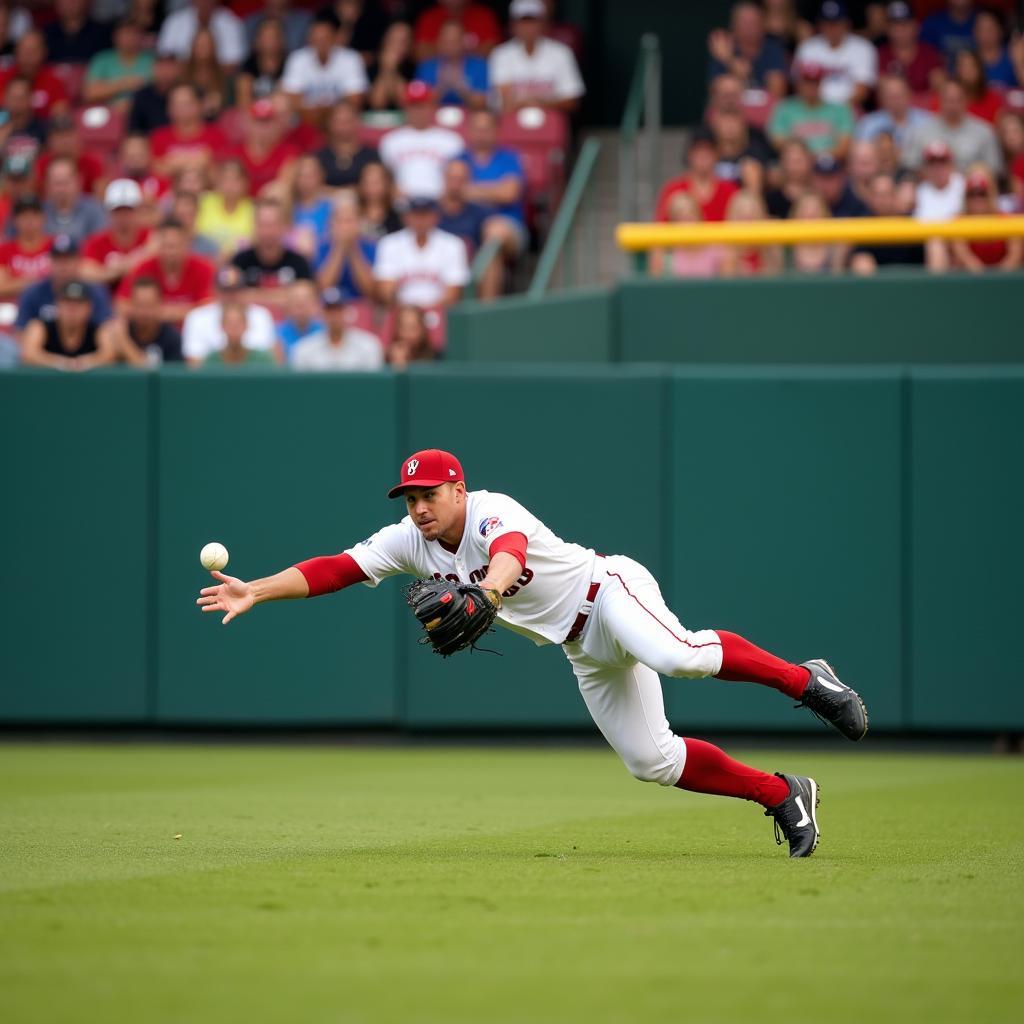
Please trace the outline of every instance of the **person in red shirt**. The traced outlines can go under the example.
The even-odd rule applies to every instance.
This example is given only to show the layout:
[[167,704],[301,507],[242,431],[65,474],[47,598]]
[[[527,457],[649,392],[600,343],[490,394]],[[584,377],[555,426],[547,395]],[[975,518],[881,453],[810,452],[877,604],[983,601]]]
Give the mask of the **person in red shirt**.
[[107,186],[104,197],[104,204],[109,213],[110,225],[106,230],[94,234],[87,239],[82,250],[82,275],[84,279],[116,288],[125,274],[144,258],[152,255],[154,246],[150,241],[151,231],[142,224],[140,210],[143,200],[142,191],[138,183],[130,179],[116,179]]
[[9,80],[16,76],[26,77],[32,84],[32,108],[39,117],[46,118],[68,111],[68,97],[62,81],[51,68],[46,66],[47,50],[43,34],[35,29],[25,33],[17,43],[13,63],[0,72],[0,95],[4,90]]
[[193,84],[184,82],[173,87],[168,96],[168,113],[170,124],[153,132],[151,138],[154,170],[161,176],[170,178],[186,168],[195,167],[206,173],[227,145],[220,128],[204,121],[199,93]]
[[465,52],[484,57],[502,40],[502,30],[497,18],[492,10],[484,5],[460,0],[442,0],[437,4],[423,12],[416,21],[415,30],[416,56],[420,61],[435,56],[437,39],[442,26],[449,21],[456,20],[463,25]]
[[50,119],[46,149],[41,153],[36,165],[37,180],[41,189],[45,180],[47,168],[52,160],[59,157],[65,157],[75,161],[81,180],[83,191],[91,195],[100,195],[105,184],[104,178],[106,173],[104,162],[95,152],[82,150],[80,136],[76,122],[71,115],[61,114]]
[[211,299],[214,293],[214,267],[210,262],[190,253],[187,234],[182,224],[174,219],[166,219],[160,226],[157,233],[156,255],[141,262],[122,279],[116,293],[116,304],[119,314],[126,315],[129,308],[132,289],[135,280],[143,277],[155,279],[160,289],[161,297],[160,317],[180,329],[187,313],[194,307]]
[[665,183],[658,197],[655,214],[656,221],[668,221],[668,204],[674,194],[681,192],[690,192],[701,207],[702,217],[705,221],[724,221],[730,199],[739,189],[736,183],[720,179],[715,172],[717,156],[713,135],[703,126],[694,132],[689,147],[687,157],[688,168],[686,173]]
[[900,77],[906,80],[912,92],[916,94],[925,94],[938,87],[944,75],[943,56],[931,44],[919,40],[919,25],[909,4],[905,2],[895,2],[889,4],[886,10],[887,24],[887,41],[879,48],[878,65],[879,75]]
[[277,182],[285,193],[290,189],[296,160],[301,153],[290,143],[282,140],[282,120],[273,102],[268,99],[261,99],[252,104],[249,111],[250,124],[241,144],[227,151],[224,155],[239,160],[245,168],[249,178],[250,195],[255,197],[268,185]]
[[15,236],[13,240],[0,244],[0,299],[8,300],[17,298],[26,287],[36,281],[49,276],[51,264],[50,251],[52,240],[44,231],[44,217],[42,203],[36,196],[26,195],[15,201],[12,213]]
[[[1024,239],[1018,238],[974,240],[956,239],[950,244],[955,266],[973,273],[981,273],[991,269],[1005,271],[1014,271],[1019,269],[1024,261]],[[996,187],[992,176],[979,164],[965,178],[964,214],[968,216],[1000,216]]]

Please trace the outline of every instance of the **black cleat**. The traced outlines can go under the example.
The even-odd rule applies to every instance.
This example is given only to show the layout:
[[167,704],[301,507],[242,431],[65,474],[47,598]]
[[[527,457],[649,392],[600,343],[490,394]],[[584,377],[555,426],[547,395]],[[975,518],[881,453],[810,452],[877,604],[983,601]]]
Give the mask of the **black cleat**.
[[811,778],[780,773],[774,773],[789,784],[790,795],[778,804],[765,810],[765,815],[774,818],[776,844],[781,845],[784,838],[788,840],[790,857],[795,858],[809,857],[816,849],[820,835],[816,818],[816,811],[820,798],[818,784]]
[[807,707],[821,720],[833,726],[848,739],[859,742],[868,732],[868,714],[862,698],[852,689],[841,682],[832,667],[823,659],[814,659],[801,664],[810,671],[810,679],[798,707]]

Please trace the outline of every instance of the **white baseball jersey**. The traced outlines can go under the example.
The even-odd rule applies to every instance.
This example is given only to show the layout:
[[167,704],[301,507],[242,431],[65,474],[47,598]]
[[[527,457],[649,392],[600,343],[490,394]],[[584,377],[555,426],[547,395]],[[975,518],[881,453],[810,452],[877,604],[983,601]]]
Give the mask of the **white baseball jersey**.
[[368,87],[364,64],[359,54],[348,48],[336,47],[331,50],[326,64],[321,63],[315,51],[310,47],[304,47],[290,54],[285,64],[282,77],[282,87],[285,92],[299,95],[308,106],[329,106],[349,95],[365,93]]
[[491,543],[508,533],[521,533],[527,537],[527,565],[519,579],[505,593],[497,619],[502,625],[533,640],[537,644],[562,643],[570,631],[590,585],[595,551],[562,540],[520,504],[506,495],[480,490],[467,493],[466,529],[457,552],[450,552],[437,541],[427,541],[409,516],[384,528],[347,551],[368,577],[366,585],[374,587],[387,577],[403,572],[420,578],[444,578],[453,582],[478,583],[486,577]]
[[443,190],[443,172],[446,164],[465,150],[465,143],[456,132],[437,126],[420,129],[404,126],[390,131],[381,138],[378,148],[382,160],[393,173],[397,187],[405,196],[438,198]]
[[461,238],[439,229],[430,232],[424,246],[417,245],[415,233],[407,228],[384,236],[378,245],[373,272],[376,280],[397,282],[397,299],[398,303],[427,307],[439,305],[444,299],[445,289],[449,286],[462,287],[468,283],[470,276],[466,247]]
[[528,96],[539,95],[560,100],[577,98],[584,94],[585,87],[571,48],[556,40],[541,37],[531,55],[521,41],[513,39],[494,48],[489,58],[488,64],[490,81],[493,87],[505,85],[512,86],[515,93]]

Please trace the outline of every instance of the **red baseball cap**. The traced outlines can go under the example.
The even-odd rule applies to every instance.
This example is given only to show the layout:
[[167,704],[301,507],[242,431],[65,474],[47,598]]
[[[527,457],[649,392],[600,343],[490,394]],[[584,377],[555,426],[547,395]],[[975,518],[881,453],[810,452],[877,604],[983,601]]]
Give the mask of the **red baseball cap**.
[[429,449],[413,453],[403,462],[401,470],[401,481],[388,492],[388,498],[394,498],[400,496],[406,488],[413,487],[431,488],[444,483],[464,482],[464,475],[461,465],[456,457],[448,452],[436,449]]
[[405,90],[405,103],[407,104],[431,102],[434,98],[434,91],[427,83],[420,80],[414,80],[409,82]]

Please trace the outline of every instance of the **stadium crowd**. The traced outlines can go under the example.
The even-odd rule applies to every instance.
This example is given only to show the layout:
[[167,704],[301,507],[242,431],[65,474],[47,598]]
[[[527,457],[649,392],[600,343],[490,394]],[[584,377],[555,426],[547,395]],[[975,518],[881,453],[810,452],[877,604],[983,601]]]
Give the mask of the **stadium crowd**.
[[[1024,212],[1024,37],[1011,24],[1016,4],[996,0],[984,7],[967,0],[861,3],[854,12],[839,0],[827,0],[806,12],[792,0],[739,1],[732,6],[729,26],[713,30],[708,39],[708,100],[704,120],[689,139],[683,173],[663,184],[655,212],[656,220],[684,222],[910,215],[923,221],[943,221],[962,215],[1010,215]],[[1022,239],[944,242],[935,238],[924,245],[852,246],[836,244],[729,248],[709,246],[652,252],[651,273],[670,276],[754,275],[780,272],[872,274],[887,266],[924,266],[935,272],[957,269],[972,272],[1019,269],[1024,259]]]
[[568,121],[586,90],[577,63],[578,33],[552,22],[546,0],[510,0],[504,25],[491,7],[465,0],[316,0],[98,0],[0,1],[0,366],[26,364],[74,371],[119,362],[142,366],[166,362],[358,370],[435,359],[444,345],[445,312],[464,295],[474,254],[492,240],[497,253],[476,285],[482,300],[501,294],[538,227],[537,211],[554,191],[558,146],[568,142]]

